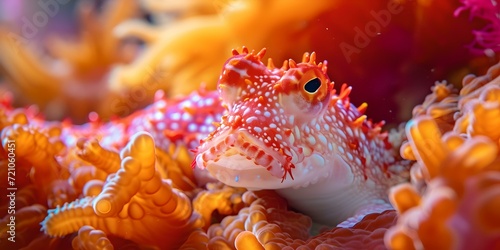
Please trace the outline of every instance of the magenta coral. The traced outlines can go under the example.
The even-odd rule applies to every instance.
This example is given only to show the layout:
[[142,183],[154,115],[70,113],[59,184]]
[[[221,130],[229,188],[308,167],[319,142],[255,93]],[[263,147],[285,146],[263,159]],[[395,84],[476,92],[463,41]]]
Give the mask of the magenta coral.
[[485,55],[492,56],[494,52],[500,52],[500,3],[496,0],[461,0],[463,6],[455,11],[455,15],[458,15],[465,11],[469,11],[470,19],[476,18],[483,19],[486,24],[481,30],[474,30],[473,33],[475,37],[474,42],[470,46],[472,51],[480,55]]

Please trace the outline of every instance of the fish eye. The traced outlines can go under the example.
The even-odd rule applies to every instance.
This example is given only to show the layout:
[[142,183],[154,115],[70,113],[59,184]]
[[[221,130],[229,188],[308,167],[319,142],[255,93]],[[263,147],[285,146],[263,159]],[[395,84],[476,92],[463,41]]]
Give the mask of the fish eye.
[[317,77],[310,80],[305,84],[304,83],[304,87],[303,87],[305,91],[311,94],[315,93],[320,87],[321,85],[321,81]]

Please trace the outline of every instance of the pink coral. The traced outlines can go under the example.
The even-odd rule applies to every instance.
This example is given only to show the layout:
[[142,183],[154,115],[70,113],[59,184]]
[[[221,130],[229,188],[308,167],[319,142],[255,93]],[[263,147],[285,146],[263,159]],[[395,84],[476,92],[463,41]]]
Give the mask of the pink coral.
[[476,18],[483,19],[486,23],[482,30],[477,30],[473,31],[475,38],[474,42],[469,46],[476,54],[485,54],[492,57],[495,52],[500,52],[500,5],[497,0],[461,0],[463,6],[459,8],[455,11],[455,15],[459,15],[461,12],[468,11],[471,19]]

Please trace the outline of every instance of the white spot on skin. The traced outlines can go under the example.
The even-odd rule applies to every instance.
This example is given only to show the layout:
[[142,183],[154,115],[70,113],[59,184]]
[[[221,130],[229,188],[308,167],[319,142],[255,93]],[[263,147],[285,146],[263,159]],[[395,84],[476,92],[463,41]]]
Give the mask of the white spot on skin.
[[293,134],[294,134],[297,140],[300,140],[301,136],[300,137],[301,133],[298,127],[296,126],[294,126]]
[[360,159],[358,158],[356,158],[354,159],[356,164],[360,166],[362,165],[362,163]]
[[297,153],[293,150],[289,152],[284,152],[287,154],[291,156],[292,157],[291,161],[293,162],[291,163],[296,163],[298,161],[298,157]]
[[212,98],[209,98],[205,100],[205,104],[206,106],[210,106],[213,105],[214,101]]
[[350,160],[348,161],[353,161],[354,159],[352,154],[348,152],[347,151],[347,155],[346,153],[348,159]]
[[242,116],[245,116],[251,111],[250,108],[247,107],[244,111]]
[[248,72],[247,74],[247,70],[246,68],[242,69],[237,68],[234,66],[230,64],[226,64],[225,70],[230,70],[235,72],[239,74],[240,76],[240,78],[244,78],[249,77]]
[[342,154],[346,153],[345,152],[344,148],[342,146],[338,145],[337,147],[339,152]]
[[338,129],[336,130],[339,135],[345,140],[347,138],[346,135],[342,130]]
[[171,117],[172,120],[174,120],[178,121],[181,117],[180,113],[179,113],[175,112],[177,113],[172,113],[170,117]]
[[312,149],[308,147],[304,147],[303,150],[303,152],[304,156],[309,157],[312,153]]
[[349,136],[352,137],[353,136],[353,132],[351,128],[350,127],[346,127],[346,131]]
[[211,125],[212,124],[214,120],[211,116],[207,116],[204,123],[207,124]]
[[327,140],[325,136],[322,134],[318,134],[317,136],[319,140],[321,143],[321,144],[325,145],[327,144]]
[[203,125],[199,127],[199,129],[201,133],[207,133],[209,131],[207,126]]
[[156,126],[158,130],[164,130],[166,128],[166,124],[164,122],[160,122],[156,124],[158,125]]
[[311,132],[309,126],[305,126],[304,131],[307,135],[308,134]]
[[246,123],[249,124],[253,122],[254,121],[258,120],[258,118],[254,116],[250,117],[246,119]]
[[263,130],[259,127],[253,127],[253,130],[258,133],[261,133],[262,131]]
[[170,124],[170,129],[174,130],[178,130],[179,128],[179,124],[175,122],[171,123]]
[[313,154],[311,157],[312,165],[316,167],[324,167],[325,165],[325,159],[319,154]]
[[188,130],[189,132],[193,132],[197,131],[198,128],[196,124],[192,123],[191,122],[188,126]]
[[162,120],[163,118],[163,113],[161,112],[155,112],[154,115],[154,120]]
[[190,115],[187,113],[183,113],[182,116],[182,120],[184,121],[188,121],[192,119],[191,115]]
[[311,136],[308,137],[307,140],[311,145],[315,145],[316,143],[316,138],[315,137],[311,135]]

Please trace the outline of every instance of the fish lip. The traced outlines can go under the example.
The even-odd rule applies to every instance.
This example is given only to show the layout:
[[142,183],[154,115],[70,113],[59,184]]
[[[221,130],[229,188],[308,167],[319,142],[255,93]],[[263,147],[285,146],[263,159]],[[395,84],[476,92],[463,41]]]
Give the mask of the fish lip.
[[[217,165],[220,168],[224,168],[233,171],[247,172],[251,170],[259,170],[259,173],[263,169],[269,172],[276,178],[282,178],[284,171],[282,166],[285,159],[285,157],[281,155],[275,150],[270,148],[264,144],[265,143],[252,135],[245,129],[233,130],[229,129],[216,137],[216,140],[211,141],[201,146],[201,150],[196,158],[196,163],[197,167],[202,169]],[[229,158],[237,154],[240,154],[240,161],[244,158],[253,164],[247,164],[243,167],[238,164],[228,164],[220,165],[218,162],[225,157],[231,161]],[[265,165],[259,163],[259,159],[250,157],[244,147],[248,148],[254,146],[259,152],[263,152],[265,156],[270,163]],[[214,153],[210,152],[213,147],[219,148]]]

